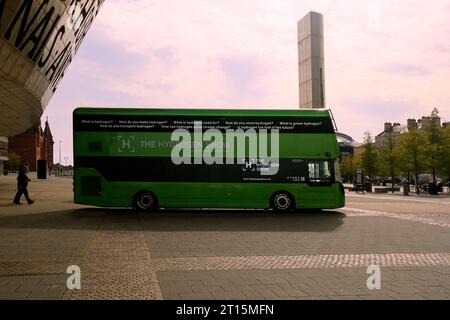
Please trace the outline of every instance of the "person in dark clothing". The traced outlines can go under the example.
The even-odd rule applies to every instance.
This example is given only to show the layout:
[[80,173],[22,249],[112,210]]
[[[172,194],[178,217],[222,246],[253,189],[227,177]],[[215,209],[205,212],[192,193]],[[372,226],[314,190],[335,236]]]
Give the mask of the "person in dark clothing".
[[30,205],[34,203],[34,201],[29,197],[27,188],[29,180],[30,181],[31,181],[26,174],[28,170],[26,164],[24,164],[19,168],[19,173],[17,179],[18,180],[17,184],[18,190],[15,196],[14,201],[15,204],[21,204],[20,201],[22,194],[26,197],[25,198]]

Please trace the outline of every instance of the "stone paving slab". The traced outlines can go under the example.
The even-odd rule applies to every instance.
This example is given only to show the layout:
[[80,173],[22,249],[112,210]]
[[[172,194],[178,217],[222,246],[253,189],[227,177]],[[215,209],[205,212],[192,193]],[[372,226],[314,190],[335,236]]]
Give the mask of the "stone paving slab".
[[153,258],[171,258],[213,256],[274,256],[320,254],[399,253],[450,252],[450,230],[441,226],[412,222],[412,219],[394,219],[376,214],[366,215],[362,218],[333,212],[326,212],[322,214],[290,214],[278,216],[268,215],[261,213],[248,214],[232,213],[214,214],[185,213],[157,214],[142,217],[142,228]]
[[429,198],[423,197],[419,198],[415,197],[387,196],[363,195],[356,196],[354,195],[346,195],[346,205],[353,208],[380,211],[387,211],[398,214],[448,214],[450,211],[450,197],[441,196],[433,198]]
[[14,276],[0,276],[0,299],[61,299],[67,288],[66,285],[67,274],[38,274],[36,275],[28,275],[22,276],[18,275]]
[[17,262],[0,262],[0,277],[5,276],[21,275],[50,274],[57,274],[66,272],[67,267],[73,264],[73,261],[58,261],[43,261],[23,262],[25,261]]
[[368,275],[365,268],[345,269],[320,269],[284,270],[246,270],[224,271],[162,271],[158,272],[162,293],[166,299],[228,299],[232,298],[237,299],[340,299],[450,299],[450,267],[430,267],[425,269],[418,267],[409,267],[406,273],[404,268],[395,268],[383,267],[381,271],[381,290],[368,290],[366,283]]
[[428,215],[427,216],[412,214],[398,214],[390,212],[352,208],[346,207],[339,210],[346,212],[346,216],[353,217],[362,217],[360,216],[369,217],[386,217],[415,222],[437,226],[449,228],[450,226],[450,221],[449,223],[447,218],[440,218],[443,220],[436,219],[436,214]]

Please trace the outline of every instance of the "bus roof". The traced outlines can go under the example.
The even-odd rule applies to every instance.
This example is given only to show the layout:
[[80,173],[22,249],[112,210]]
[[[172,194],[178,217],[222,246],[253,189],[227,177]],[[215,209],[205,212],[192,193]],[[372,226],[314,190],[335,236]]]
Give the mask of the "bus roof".
[[72,112],[77,115],[147,115],[160,115],[213,116],[277,116],[310,117],[330,117],[329,109],[208,109],[204,108],[192,109],[155,108],[84,108],[77,108]]

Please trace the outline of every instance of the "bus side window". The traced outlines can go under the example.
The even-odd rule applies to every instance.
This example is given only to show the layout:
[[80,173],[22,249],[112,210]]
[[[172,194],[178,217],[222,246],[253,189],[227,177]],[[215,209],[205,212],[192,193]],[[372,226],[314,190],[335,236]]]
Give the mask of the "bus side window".
[[289,179],[295,182],[301,183],[305,183],[307,181],[308,173],[308,162],[302,159],[292,159],[289,167],[289,171],[287,174],[289,177]]
[[331,169],[330,162],[328,161],[313,161],[308,163],[308,173],[309,181],[312,182],[330,182],[331,178]]
[[342,179],[340,169],[339,161],[337,159],[334,164],[335,178],[335,182],[342,182]]

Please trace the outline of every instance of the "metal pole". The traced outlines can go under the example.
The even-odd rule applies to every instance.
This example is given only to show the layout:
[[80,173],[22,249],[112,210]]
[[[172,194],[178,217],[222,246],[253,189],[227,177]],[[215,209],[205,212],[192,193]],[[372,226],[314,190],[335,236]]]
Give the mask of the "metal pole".
[[62,169],[61,165],[62,167],[61,158],[61,145],[62,141],[60,139],[59,144],[59,167],[58,174],[60,177]]

